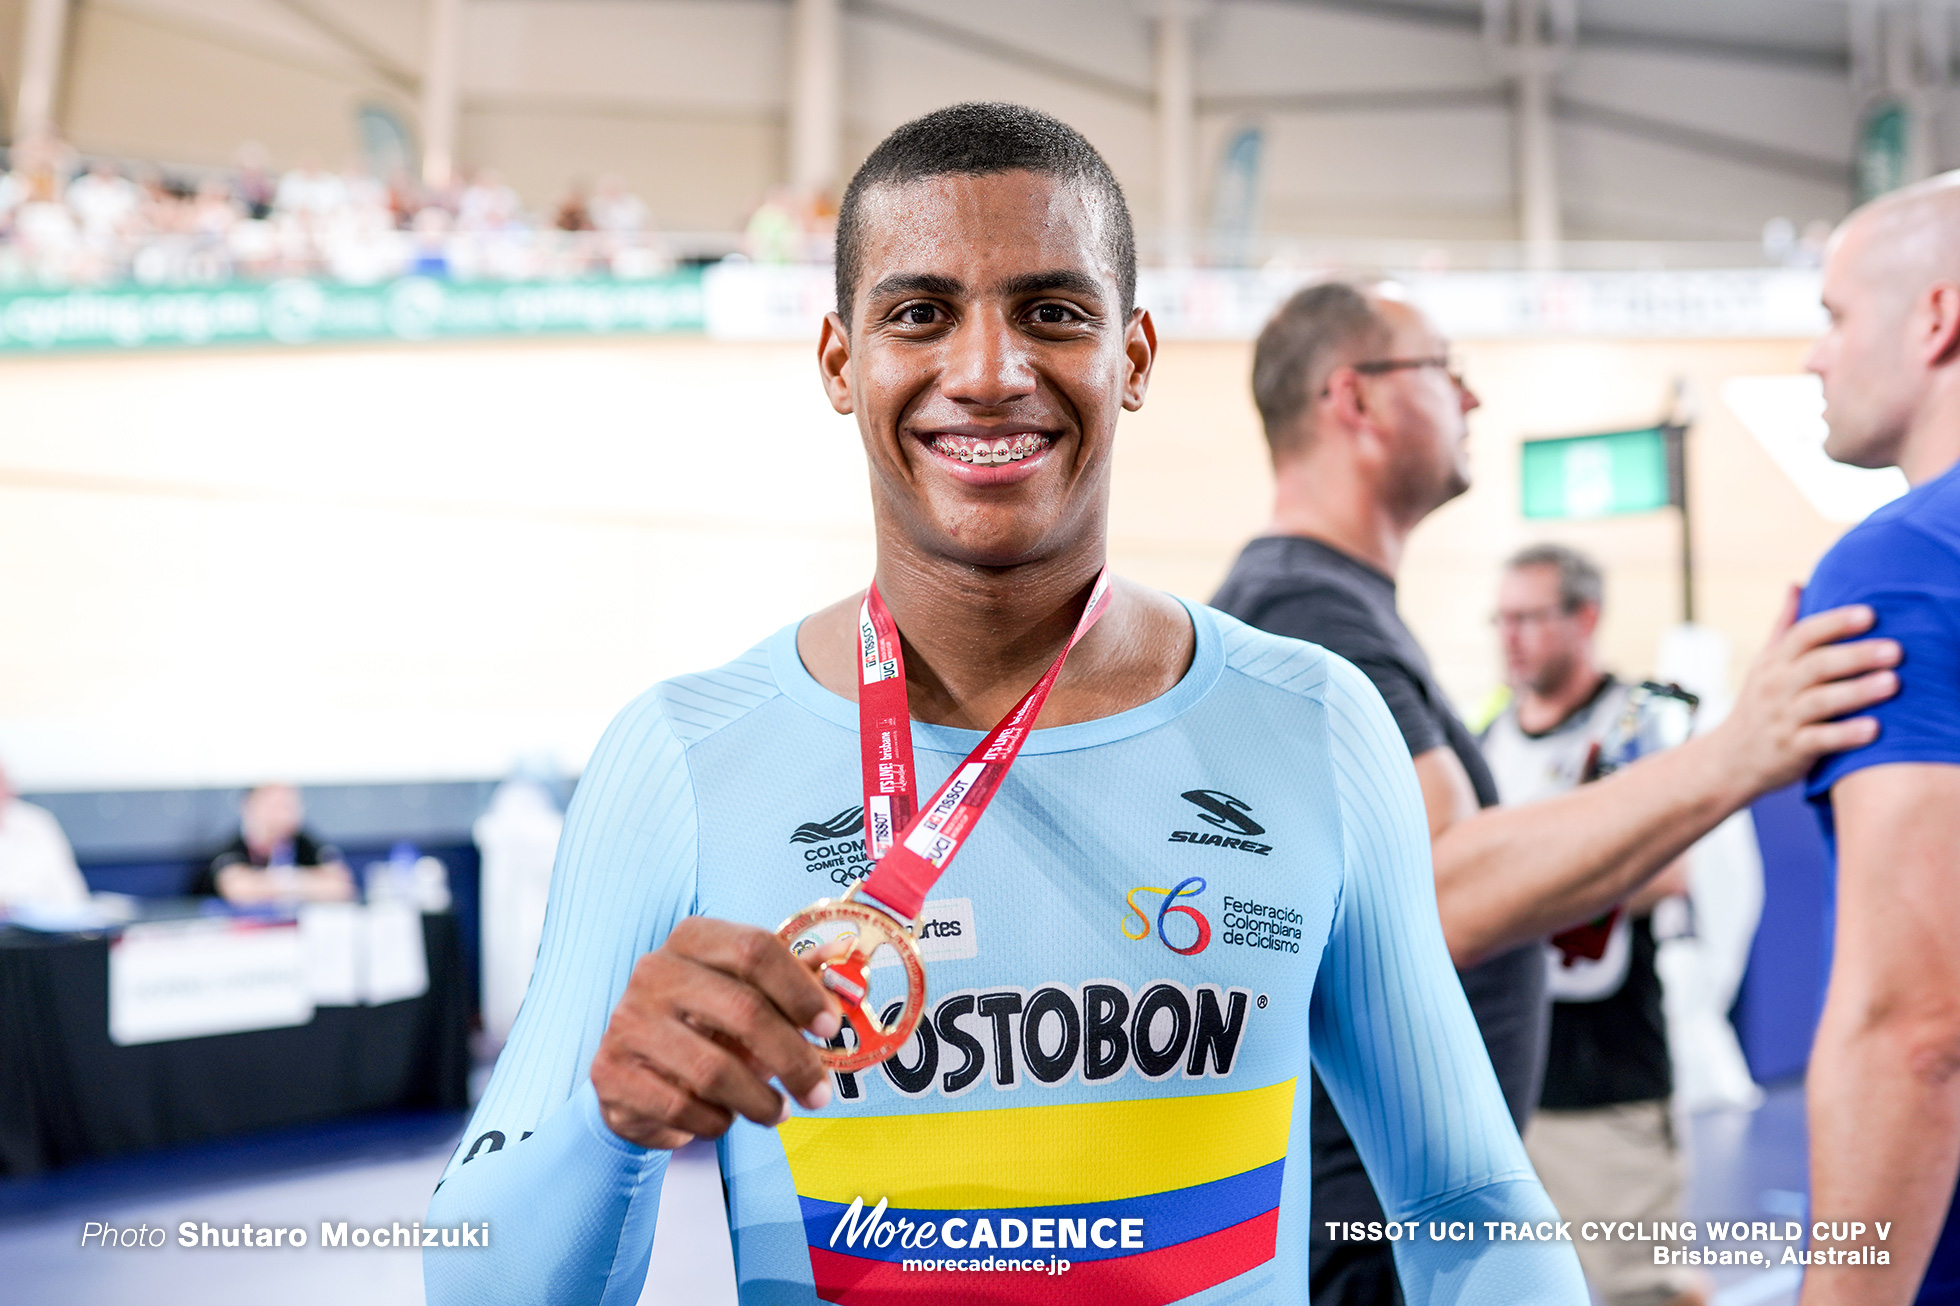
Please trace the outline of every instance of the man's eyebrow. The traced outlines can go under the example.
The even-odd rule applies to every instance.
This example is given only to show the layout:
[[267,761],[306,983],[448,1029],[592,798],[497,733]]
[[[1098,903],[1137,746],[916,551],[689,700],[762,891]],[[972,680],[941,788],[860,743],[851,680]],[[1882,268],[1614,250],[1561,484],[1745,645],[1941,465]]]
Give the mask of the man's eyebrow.
[[886,277],[874,285],[867,294],[867,299],[879,299],[918,295],[948,298],[959,297],[965,293],[966,286],[956,278],[930,273],[902,273]]
[[1081,271],[1069,268],[1018,275],[1000,284],[1000,291],[1004,296],[1012,298],[1052,291],[1065,291],[1082,297],[1100,300],[1105,295],[1105,287],[1095,278]]

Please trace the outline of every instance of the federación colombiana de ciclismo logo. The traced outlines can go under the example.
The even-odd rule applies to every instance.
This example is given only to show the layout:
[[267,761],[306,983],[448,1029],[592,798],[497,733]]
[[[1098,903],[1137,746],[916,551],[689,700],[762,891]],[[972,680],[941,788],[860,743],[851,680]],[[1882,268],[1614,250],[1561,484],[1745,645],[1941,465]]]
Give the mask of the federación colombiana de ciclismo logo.
[[[1134,941],[1145,939],[1154,932],[1148,902],[1139,904],[1139,895],[1155,897],[1154,931],[1161,942],[1173,952],[1187,956],[1203,952],[1211,943],[1211,927],[1208,918],[1195,907],[1180,904],[1177,900],[1183,897],[1194,897],[1205,890],[1206,880],[1196,876],[1186,878],[1170,889],[1151,886],[1137,886],[1125,897],[1130,909],[1120,924],[1124,936]],[[1180,922],[1177,937],[1188,942],[1179,942],[1166,930],[1167,920],[1174,914],[1189,922],[1188,926]]]
[[[1211,921],[1203,911],[1179,901],[1202,894],[1207,887],[1204,878],[1191,876],[1170,887],[1136,886],[1125,896],[1129,907],[1120,924],[1124,937],[1139,942],[1154,934],[1165,947],[1184,957],[1204,952],[1214,939]],[[1303,935],[1303,918],[1296,909],[1228,894],[1221,896],[1222,910],[1220,940],[1228,945],[1297,955]]]

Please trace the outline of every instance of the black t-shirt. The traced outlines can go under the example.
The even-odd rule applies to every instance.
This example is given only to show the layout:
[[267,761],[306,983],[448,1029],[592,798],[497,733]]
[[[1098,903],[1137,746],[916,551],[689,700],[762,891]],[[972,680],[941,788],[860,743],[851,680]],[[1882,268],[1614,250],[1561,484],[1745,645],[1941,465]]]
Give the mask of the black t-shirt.
[[[1454,714],[1420,647],[1396,611],[1394,579],[1329,546],[1303,537],[1260,537],[1247,545],[1211,604],[1262,630],[1319,644],[1349,661],[1370,678],[1389,708],[1413,756],[1447,745],[1461,760],[1482,807],[1498,803],[1497,788],[1471,733]],[[1458,973],[1513,1118],[1521,1127],[1538,1099],[1544,1066],[1548,1017],[1541,945],[1532,942]],[[1382,1220],[1383,1214],[1352,1142],[1316,1076],[1313,1103],[1314,1232],[1317,1237],[1325,1220]]]
[[1655,965],[1657,946],[1648,915],[1630,920],[1630,950],[1627,975],[1620,987],[1608,997],[1589,1002],[1555,1001],[1552,1005],[1548,1059],[1539,1105],[1547,1109],[1581,1109],[1670,1097],[1673,1086],[1660,982]]
[[[226,868],[235,865],[264,869],[270,862],[255,855],[241,833],[215,855],[199,872],[190,889],[190,894],[198,896],[218,896],[217,875]],[[293,838],[291,865],[303,868],[325,865],[341,860],[342,854],[337,847],[320,841],[303,829]]]
[[[1660,981],[1655,966],[1657,947],[1649,915],[1625,921],[1624,967],[1610,991],[1598,985],[1612,980],[1589,979],[1578,987],[1587,993],[1583,1000],[1559,998],[1554,984],[1547,1062],[1539,1107],[1570,1110],[1668,1098],[1673,1088]],[[1523,730],[1514,709],[1501,714],[1480,739],[1498,781],[1501,793],[1511,802],[1532,802],[1581,782],[1591,750],[1628,704],[1624,688],[1614,676],[1604,675],[1592,695],[1551,727],[1535,732]],[[1618,945],[1607,949],[1607,965]]]

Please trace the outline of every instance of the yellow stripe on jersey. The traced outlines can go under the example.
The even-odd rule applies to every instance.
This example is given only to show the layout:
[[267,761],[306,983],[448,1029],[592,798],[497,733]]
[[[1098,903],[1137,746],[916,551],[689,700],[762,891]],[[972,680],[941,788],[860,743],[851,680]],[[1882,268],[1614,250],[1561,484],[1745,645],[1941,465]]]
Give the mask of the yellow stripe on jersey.
[[1208,1095],[901,1115],[848,1117],[796,1116],[778,1127],[796,1190],[802,1196],[846,1205],[862,1195],[868,1205],[887,1197],[893,1206],[917,1209],[979,1209],[1108,1201],[1191,1187],[1280,1161],[1287,1151],[1296,1080],[1264,1088]]

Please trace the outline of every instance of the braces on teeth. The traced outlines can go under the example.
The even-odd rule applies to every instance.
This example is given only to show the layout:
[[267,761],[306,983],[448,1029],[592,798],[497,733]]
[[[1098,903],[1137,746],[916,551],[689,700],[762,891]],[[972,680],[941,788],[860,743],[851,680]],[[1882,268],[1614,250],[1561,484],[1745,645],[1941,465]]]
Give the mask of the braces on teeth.
[[944,455],[973,465],[997,465],[1019,461],[1040,450],[1048,441],[1039,433],[1025,433],[1011,438],[995,441],[942,435],[934,438],[932,448]]

